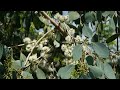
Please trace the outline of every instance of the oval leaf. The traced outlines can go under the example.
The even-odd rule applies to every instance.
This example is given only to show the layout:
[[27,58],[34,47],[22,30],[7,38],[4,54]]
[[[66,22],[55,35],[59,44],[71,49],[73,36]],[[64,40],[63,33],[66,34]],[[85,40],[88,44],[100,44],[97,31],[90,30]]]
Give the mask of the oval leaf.
[[21,51],[20,55],[20,59],[23,63],[26,59],[26,57]]
[[95,51],[99,56],[103,58],[107,58],[109,55],[109,50],[104,44],[96,42],[97,43],[93,43],[93,47]]
[[71,73],[75,67],[74,65],[70,65],[63,67],[59,69],[58,73],[58,77],[59,76],[63,79],[69,79],[71,77]]
[[111,31],[115,30],[116,26],[115,28],[115,24],[113,19],[112,17],[109,21],[109,24],[110,30],[113,30]]
[[85,19],[87,23],[94,21],[95,21],[95,17],[94,16],[91,12],[87,12],[85,15]]
[[45,73],[41,70],[42,69],[37,68],[36,73],[37,78],[40,79],[46,79]]
[[84,25],[84,28],[83,26],[82,31],[83,35],[85,35],[87,37],[92,38],[93,32],[92,31],[88,26]]
[[104,63],[104,72],[107,78],[112,79],[116,79],[115,74],[112,68],[108,63]]
[[80,59],[82,56],[82,49],[81,45],[76,45],[75,47],[74,45],[73,52],[73,60],[80,60]]
[[94,77],[98,78],[102,76],[103,74],[103,70],[96,66],[90,66],[90,71],[94,76]]
[[30,73],[26,71],[22,71],[21,75],[22,75],[24,79],[33,79],[32,73],[31,75]]
[[22,62],[19,60],[15,60],[17,61],[13,61],[12,64],[12,68],[16,70],[21,69],[22,65]]
[[72,21],[78,19],[80,16],[78,12],[74,11],[70,11],[68,14],[69,16],[69,20]]
[[114,40],[118,37],[119,37],[120,34],[115,34],[113,35],[106,40],[106,43],[112,42]]

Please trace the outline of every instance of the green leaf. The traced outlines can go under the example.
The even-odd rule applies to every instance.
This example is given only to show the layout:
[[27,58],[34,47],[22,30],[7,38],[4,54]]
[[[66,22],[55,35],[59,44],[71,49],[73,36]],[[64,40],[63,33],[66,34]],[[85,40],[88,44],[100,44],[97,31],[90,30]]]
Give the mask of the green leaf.
[[42,69],[37,68],[36,73],[37,78],[40,79],[46,79],[45,73],[41,70]]
[[97,67],[98,67],[103,70],[104,69],[104,65],[102,61],[97,59],[96,61]]
[[20,55],[20,59],[23,63],[26,59],[26,57],[21,51]]
[[70,11],[68,14],[69,16],[69,20],[72,21],[77,19],[81,17],[80,16],[78,12],[74,11]]
[[75,67],[74,65],[68,65],[64,67],[62,67],[60,68],[57,74],[59,75],[57,76],[59,76],[63,79],[69,79],[71,77],[71,73]]
[[116,29],[115,24],[113,19],[112,17],[109,21],[109,26],[110,30],[115,31],[115,27]]
[[22,65],[22,62],[19,60],[15,60],[17,61],[13,61],[12,64],[12,68],[16,70],[21,69]]
[[84,26],[82,29],[83,36],[84,35],[87,37],[92,38],[93,34],[93,33],[89,27],[85,25]]
[[95,21],[95,18],[93,14],[94,13],[88,12],[85,14],[85,19],[87,23]]
[[107,17],[110,13],[110,11],[106,11],[102,13],[102,16]]
[[106,40],[106,44],[107,43],[114,41],[117,37],[119,37],[120,34],[115,34],[113,35]]
[[109,50],[103,43],[95,42],[92,44],[95,51],[99,56],[103,58],[107,58],[109,55]]
[[36,29],[39,30],[39,29],[44,27],[44,23],[40,21],[42,20],[38,19],[40,18],[35,15],[33,18],[33,23]]
[[82,56],[82,49],[81,45],[76,45],[75,47],[74,45],[73,52],[73,60],[80,60],[80,59]]
[[32,73],[31,75],[30,73],[26,71],[22,71],[21,75],[22,75],[24,79],[33,79]]
[[93,65],[93,63],[94,61],[92,56],[88,56],[87,55],[86,60],[88,64],[89,65]]
[[2,58],[3,52],[3,46],[4,45],[0,44],[0,60]]
[[90,71],[94,76],[94,77],[98,78],[102,76],[104,74],[103,71],[103,70],[96,66],[90,66]]
[[115,74],[115,73],[112,68],[108,63],[104,63],[104,72],[107,78],[110,79],[116,79]]

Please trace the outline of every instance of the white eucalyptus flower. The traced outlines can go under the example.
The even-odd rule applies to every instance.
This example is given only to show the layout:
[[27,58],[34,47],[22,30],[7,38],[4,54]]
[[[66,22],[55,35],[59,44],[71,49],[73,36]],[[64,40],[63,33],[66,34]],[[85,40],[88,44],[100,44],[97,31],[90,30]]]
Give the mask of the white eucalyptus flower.
[[40,36],[44,35],[44,32],[40,32],[38,33]]
[[82,41],[80,36],[78,34],[75,38],[75,42],[78,43],[80,43]]
[[36,43],[38,41],[34,39],[32,42],[32,45],[33,47]]
[[69,20],[69,16],[67,15],[65,15],[64,18],[64,20],[67,20],[65,21]]
[[30,62],[31,61],[33,61],[37,60],[37,54],[35,54],[29,57]]
[[65,56],[68,57],[72,57],[72,51],[67,49],[64,53]]
[[65,51],[67,48],[68,47],[64,44],[62,44],[61,49],[63,51]]
[[69,35],[65,37],[65,39],[67,43],[71,43],[72,41],[72,39]]
[[61,15],[57,18],[61,21],[59,22],[64,22],[65,21],[64,16]]
[[42,49],[43,51],[48,52],[50,51],[50,48],[46,46],[45,45]]
[[45,56],[45,52],[41,52],[40,56],[41,54],[41,57],[43,57]]
[[44,45],[40,43],[37,48],[37,50],[42,50],[43,46]]
[[58,19],[60,15],[59,13],[56,13],[54,17],[56,19]]
[[75,29],[71,28],[69,31],[69,34],[73,36],[75,33]]
[[31,39],[28,37],[27,37],[23,39],[23,42],[27,44],[31,42]]
[[43,45],[47,45],[48,44],[48,40],[46,38],[43,42]]

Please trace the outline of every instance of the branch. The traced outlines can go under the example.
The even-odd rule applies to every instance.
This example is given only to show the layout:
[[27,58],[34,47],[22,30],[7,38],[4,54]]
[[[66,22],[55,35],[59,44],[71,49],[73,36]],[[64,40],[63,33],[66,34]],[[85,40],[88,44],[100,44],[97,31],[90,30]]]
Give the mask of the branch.
[[67,36],[67,33],[65,33],[63,28],[61,28],[59,24],[56,23],[54,19],[50,18],[44,11],[41,11],[41,14],[46,18],[49,20],[50,20],[50,21],[61,33],[65,36]]
[[31,55],[34,49],[41,40],[52,31],[54,30],[51,30],[49,31],[40,38],[36,43],[29,54],[28,55],[24,64],[26,67],[27,61],[28,63],[29,58]]

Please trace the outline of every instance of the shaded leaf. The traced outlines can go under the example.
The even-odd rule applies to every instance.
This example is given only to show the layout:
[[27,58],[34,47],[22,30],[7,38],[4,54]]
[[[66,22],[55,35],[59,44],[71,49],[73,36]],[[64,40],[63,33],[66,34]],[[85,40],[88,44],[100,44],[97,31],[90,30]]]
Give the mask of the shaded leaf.
[[73,60],[80,60],[80,59],[82,56],[82,49],[81,45],[76,45],[75,47],[74,45],[73,52]]
[[115,73],[112,68],[108,63],[104,63],[104,72],[107,78],[112,79],[116,79],[115,74]]
[[24,79],[33,79],[32,73],[31,75],[30,73],[26,71],[22,71],[21,75],[22,75]]
[[96,66],[90,66],[90,71],[94,76],[94,77],[98,78],[102,76],[104,74],[103,71],[103,70]]
[[42,69],[37,68],[36,73],[37,78],[40,79],[46,79],[45,73],[41,70]]
[[64,67],[62,67],[60,68],[57,74],[59,75],[57,76],[59,76],[63,79],[69,79],[71,77],[71,73],[75,67],[74,65],[68,65]]
[[2,58],[3,52],[3,46],[4,45],[0,44],[0,60]]
[[36,29],[39,30],[39,29],[44,27],[44,23],[40,21],[40,19],[35,15],[33,18],[33,23]]
[[16,70],[21,69],[22,65],[22,62],[19,60],[15,60],[17,61],[13,61],[12,64],[12,68],[14,68]]
[[94,61],[92,56],[88,56],[87,55],[86,60],[88,64],[89,65],[93,65],[93,63]]
[[26,57],[21,51],[20,55],[20,59],[23,63],[26,59]]
[[102,15],[101,11],[97,11],[97,14],[96,12],[98,22],[101,22],[102,20]]
[[119,37],[120,34],[115,34],[113,35],[106,40],[106,44],[107,43],[114,41],[117,37]]
[[107,58],[109,55],[109,49],[102,43],[95,42],[97,43],[95,43],[94,41],[93,46],[93,47],[95,51],[99,56],[103,58]]
[[4,67],[2,63],[0,61],[0,73],[4,71]]
[[94,13],[88,12],[85,14],[85,19],[87,23],[94,21],[95,21],[95,18],[93,14]]
[[113,30],[115,31],[115,27],[116,29],[115,24],[113,19],[112,17],[109,21],[109,24],[110,30],[114,31]]
[[98,42],[98,35],[96,33],[92,38],[92,42]]

